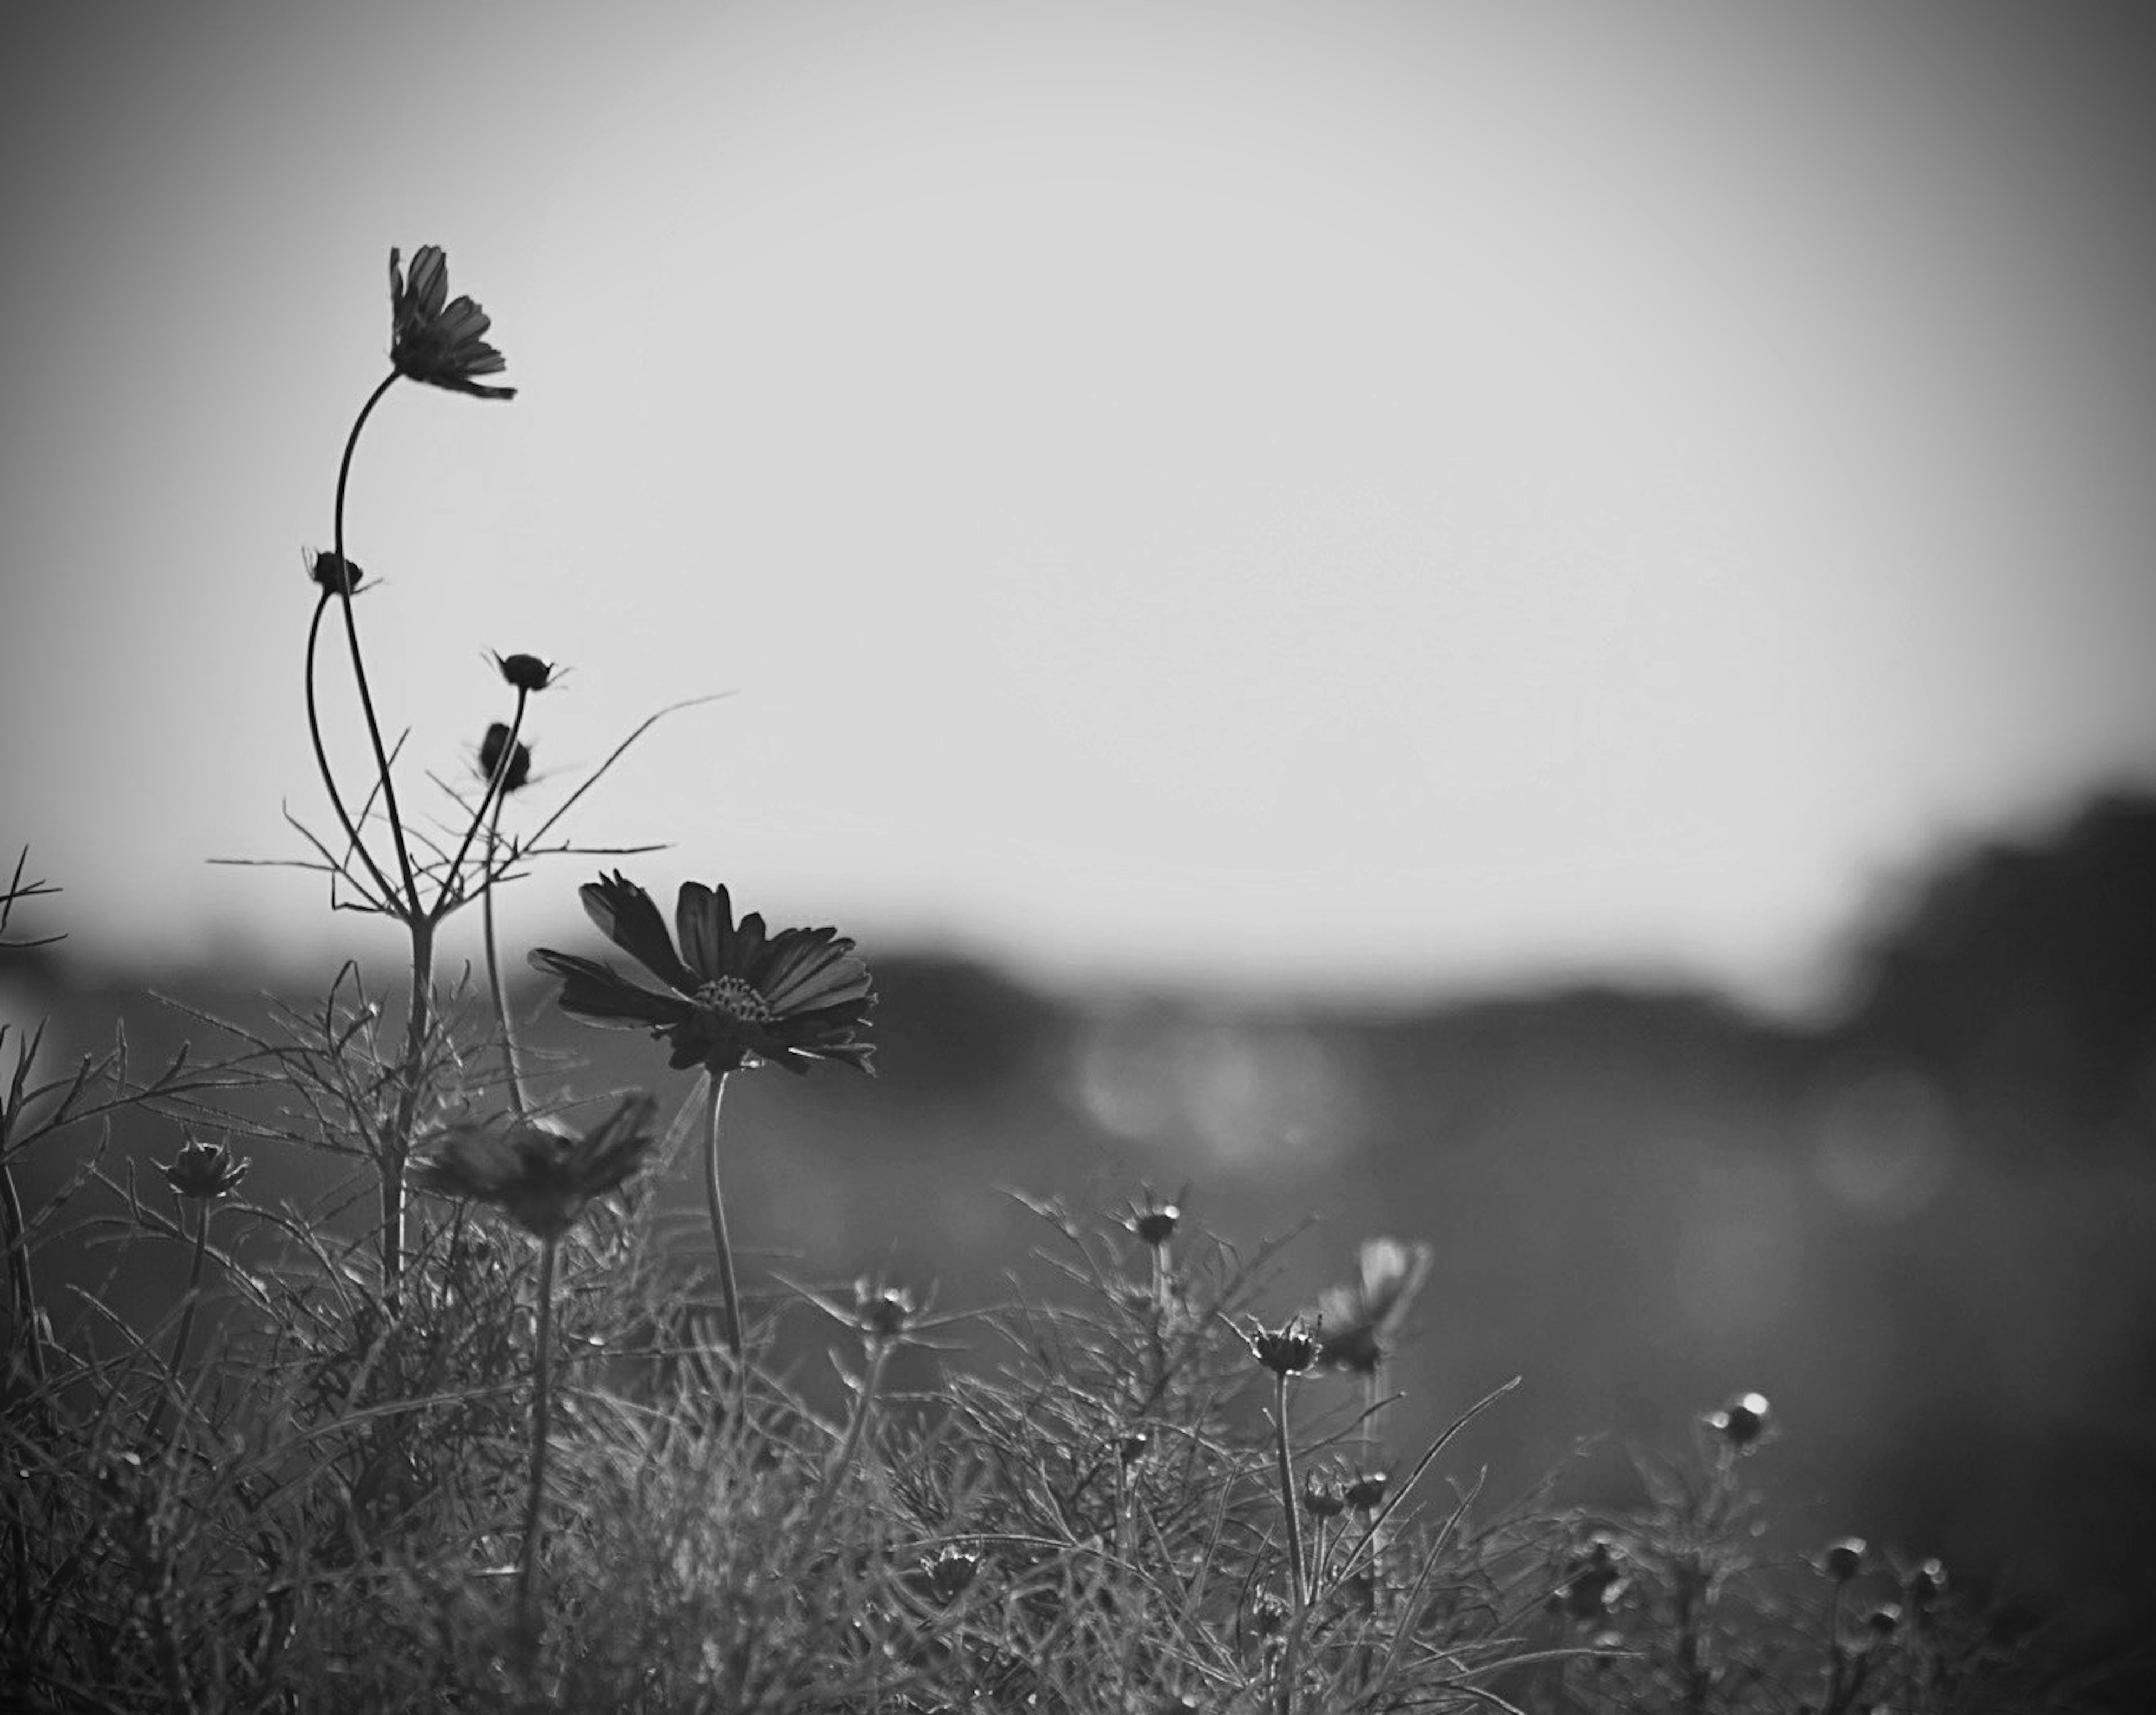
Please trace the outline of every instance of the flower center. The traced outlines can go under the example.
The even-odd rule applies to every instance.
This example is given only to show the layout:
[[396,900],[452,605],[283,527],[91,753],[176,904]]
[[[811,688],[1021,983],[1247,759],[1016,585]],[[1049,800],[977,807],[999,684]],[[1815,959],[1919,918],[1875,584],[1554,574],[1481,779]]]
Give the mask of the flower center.
[[698,988],[695,998],[698,1007],[742,1023],[761,1025],[772,1023],[777,1016],[768,1004],[755,988],[741,978],[726,976],[707,981]]

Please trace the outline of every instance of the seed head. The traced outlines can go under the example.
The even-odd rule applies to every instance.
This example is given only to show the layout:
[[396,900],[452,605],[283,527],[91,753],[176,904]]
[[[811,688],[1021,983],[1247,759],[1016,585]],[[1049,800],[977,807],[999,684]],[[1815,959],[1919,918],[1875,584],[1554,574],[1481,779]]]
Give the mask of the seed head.
[[319,586],[329,593],[348,595],[355,592],[365,575],[357,563],[331,551],[310,552],[306,557],[309,577]]

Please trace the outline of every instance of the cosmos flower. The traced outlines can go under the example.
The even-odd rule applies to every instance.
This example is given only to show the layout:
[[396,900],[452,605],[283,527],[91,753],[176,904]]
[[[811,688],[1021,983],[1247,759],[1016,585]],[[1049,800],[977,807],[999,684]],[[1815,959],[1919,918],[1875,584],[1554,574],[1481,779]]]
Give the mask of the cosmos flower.
[[399,250],[390,252],[390,280],[393,304],[392,362],[397,372],[412,379],[477,397],[506,399],[515,397],[514,388],[480,384],[473,377],[501,372],[506,366],[502,353],[485,340],[491,320],[469,295],[449,300],[445,254],[439,245],[422,246],[413,255],[408,280],[401,268]]
[[1282,1379],[1309,1370],[1317,1363],[1322,1343],[1319,1333],[1298,1316],[1275,1330],[1254,1325],[1246,1335],[1254,1358],[1261,1365]]
[[242,1181],[249,1167],[246,1159],[234,1155],[225,1145],[204,1142],[188,1137],[173,1161],[160,1168],[176,1193],[182,1197],[208,1202],[233,1193]]
[[413,1171],[413,1184],[442,1195],[483,1202],[501,1209],[536,1238],[557,1240],[571,1228],[589,1201],[618,1188],[641,1166],[658,1139],[653,1124],[656,1100],[647,1095],[629,1096],[587,1134],[551,1116],[528,1119],[502,1117],[459,1122],[448,1127]]
[[603,933],[667,988],[660,994],[624,978],[609,964],[542,948],[529,955],[533,967],[562,980],[559,1004],[565,1012],[603,1027],[645,1030],[671,1045],[670,1064],[675,1071],[701,1067],[716,1076],[769,1063],[803,1074],[817,1060],[844,1061],[867,1072],[873,1046],[859,1038],[874,1002],[870,971],[853,953],[854,942],[830,928],[767,930],[760,914],[750,913],[736,926],[727,889],[688,881],[680,890],[675,916],[680,952],[657,906],[644,890],[617,872],[579,889],[586,911]]
[[1316,1315],[1322,1328],[1322,1365],[1367,1375],[1374,1373],[1388,1355],[1400,1325],[1428,1274],[1434,1256],[1430,1246],[1419,1241],[1410,1245],[1390,1237],[1366,1240],[1359,1252],[1359,1281],[1329,1289],[1321,1295]]

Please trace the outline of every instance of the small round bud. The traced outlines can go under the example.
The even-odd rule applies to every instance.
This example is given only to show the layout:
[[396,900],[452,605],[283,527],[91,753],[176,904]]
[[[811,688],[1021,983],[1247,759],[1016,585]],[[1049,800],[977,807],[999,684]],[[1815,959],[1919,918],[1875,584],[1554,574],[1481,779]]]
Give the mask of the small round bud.
[[891,1339],[902,1333],[909,1325],[916,1308],[910,1296],[901,1288],[883,1286],[865,1276],[855,1282],[855,1317],[862,1334],[871,1339]]
[[1144,1244],[1157,1249],[1167,1244],[1174,1234],[1180,1219],[1180,1209],[1173,1204],[1150,1206],[1136,1213],[1128,1223],[1131,1230]]
[[1303,1507],[1314,1517],[1322,1519],[1337,1517],[1346,1509],[1347,1502],[1341,1483],[1313,1471],[1306,1476],[1301,1498]]
[[306,557],[309,577],[325,591],[333,594],[350,595],[357,589],[365,576],[356,562],[331,551],[310,552]]
[[191,1137],[185,1142],[173,1161],[161,1168],[174,1191],[184,1198],[208,1201],[229,1194],[239,1185],[248,1168],[246,1159],[233,1155],[223,1144],[207,1144]]
[[1866,1617],[1866,1626],[1875,1636],[1882,1639],[1892,1635],[1899,1626],[1902,1615],[1897,1605],[1888,1603],[1872,1610]]
[[1757,1443],[1767,1428],[1770,1409],[1767,1396],[1753,1391],[1737,1395],[1722,1408],[1707,1415],[1707,1424],[1740,1452]]
[[1941,1559],[1932,1558],[1924,1560],[1910,1574],[1906,1584],[1907,1597],[1912,1608],[1922,1610],[1930,1607],[1946,1589],[1948,1583],[1947,1572]]
[[1372,1512],[1382,1503],[1389,1481],[1389,1473],[1379,1471],[1358,1474],[1345,1486],[1344,1495],[1348,1505],[1363,1512]]
[[547,689],[553,681],[557,666],[530,654],[519,653],[504,656],[496,652],[493,658],[505,680],[515,689],[529,693],[535,693]]
[[509,745],[511,729],[505,722],[491,722],[480,746],[478,760],[482,776],[491,782],[501,769],[500,790],[506,794],[517,790],[528,782],[532,753],[529,745],[519,740],[510,754],[506,770],[502,769],[505,748]]
[[1857,1537],[1846,1537],[1830,1542],[1821,1552],[1817,1563],[1820,1574],[1838,1584],[1846,1584],[1856,1577],[1861,1569],[1867,1547],[1864,1539]]

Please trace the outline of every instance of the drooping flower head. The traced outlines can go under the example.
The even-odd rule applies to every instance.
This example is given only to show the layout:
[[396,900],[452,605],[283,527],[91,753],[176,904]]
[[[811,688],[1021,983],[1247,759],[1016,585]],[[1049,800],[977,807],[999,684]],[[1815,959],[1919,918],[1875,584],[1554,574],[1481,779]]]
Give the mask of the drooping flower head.
[[861,1039],[874,999],[869,968],[853,954],[855,942],[830,928],[767,930],[761,914],[751,913],[735,924],[728,890],[688,881],[680,889],[675,918],[680,952],[655,903],[644,889],[617,872],[579,889],[584,908],[602,932],[668,990],[660,994],[626,978],[609,964],[540,947],[529,955],[533,967],[562,980],[559,1004],[565,1012],[603,1027],[645,1030],[670,1044],[670,1065],[677,1071],[701,1067],[716,1076],[768,1063],[803,1074],[815,1060],[838,1060],[869,1071],[873,1046]]
[[589,1202],[619,1187],[640,1167],[658,1139],[652,1123],[657,1104],[648,1094],[627,1096],[588,1134],[555,1117],[516,1118],[501,1116],[453,1124],[434,1142],[412,1173],[414,1184],[445,1196],[480,1201],[499,1209],[536,1238],[557,1239],[570,1229]]
[[500,789],[505,794],[516,791],[528,782],[532,758],[530,745],[519,740],[509,753],[506,770],[504,767],[504,753],[510,742],[511,729],[506,723],[496,721],[490,723],[479,748],[478,763],[482,778],[492,781],[499,769],[501,773]]
[[302,551],[310,578],[328,593],[349,595],[357,590],[365,576],[357,562],[332,551]]
[[439,246],[429,244],[414,253],[408,280],[401,268],[399,250],[390,252],[390,282],[393,303],[392,362],[397,372],[412,379],[477,397],[506,399],[515,397],[514,388],[480,384],[474,377],[500,372],[506,367],[502,353],[485,340],[491,320],[469,295],[449,300],[445,254]]
[[1322,1365],[1367,1375],[1374,1373],[1388,1355],[1407,1312],[1429,1273],[1434,1255],[1429,1245],[1379,1237],[1364,1241],[1359,1251],[1359,1279],[1356,1283],[1329,1288],[1320,1296],[1317,1314],[1323,1330]]

